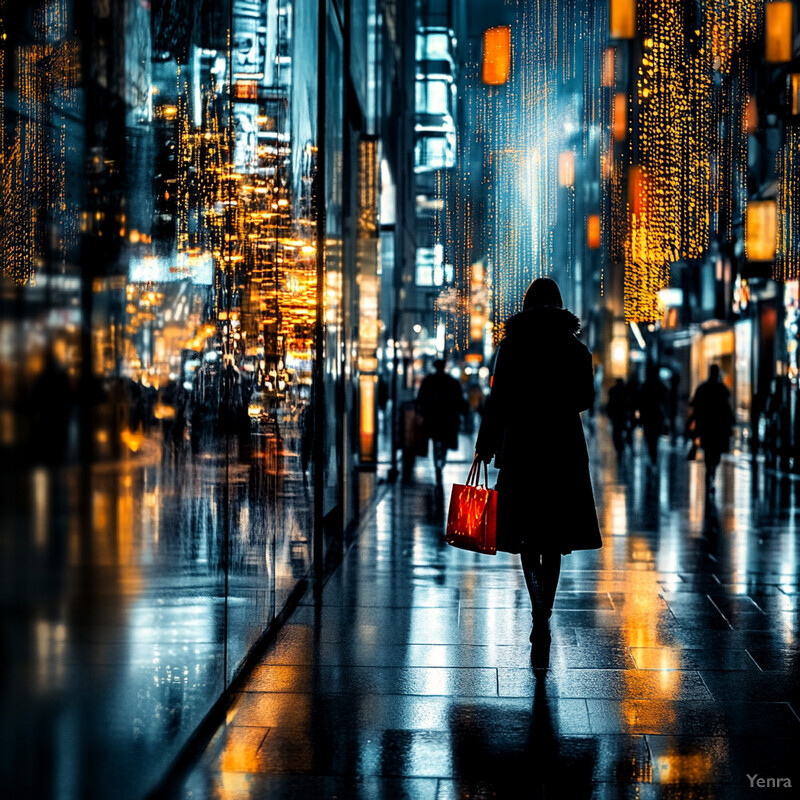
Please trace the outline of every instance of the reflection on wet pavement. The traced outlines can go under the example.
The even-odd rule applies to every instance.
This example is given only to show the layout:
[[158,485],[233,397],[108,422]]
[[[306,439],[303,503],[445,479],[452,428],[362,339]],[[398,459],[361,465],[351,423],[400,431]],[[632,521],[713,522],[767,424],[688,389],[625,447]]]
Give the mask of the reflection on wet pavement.
[[[795,751],[800,735],[800,686],[795,679],[798,657],[797,497],[800,484],[734,456],[722,463],[716,498],[704,502],[702,463],[686,462],[684,444],[662,439],[658,470],[649,469],[642,451],[617,461],[602,423],[590,440],[593,475],[605,545],[601,550],[576,553],[566,557],[552,621],[553,642],[548,670],[531,670],[529,602],[516,557],[471,554],[445,546],[430,466],[418,464],[414,483],[394,486],[365,523],[356,542],[326,586],[319,607],[308,596],[254,672],[180,794],[186,798],[383,797],[391,798],[542,797],[728,798],[750,796],[750,774],[800,783]],[[447,466],[446,481],[460,480],[468,469],[464,462]],[[758,790],[758,796],[793,796],[774,782]]]
[[4,614],[3,646],[8,679],[3,681],[3,773],[8,796],[84,800],[88,798],[141,798],[157,783],[174,757],[220,695],[309,565],[307,533],[310,502],[296,450],[291,419],[282,425],[282,448],[256,432],[250,453],[238,453],[236,441],[224,436],[196,454],[187,446],[164,457],[158,432],[143,438],[136,452],[121,461],[100,463],[89,468],[46,467],[6,472],[2,481],[3,535],[2,607],[13,611]]

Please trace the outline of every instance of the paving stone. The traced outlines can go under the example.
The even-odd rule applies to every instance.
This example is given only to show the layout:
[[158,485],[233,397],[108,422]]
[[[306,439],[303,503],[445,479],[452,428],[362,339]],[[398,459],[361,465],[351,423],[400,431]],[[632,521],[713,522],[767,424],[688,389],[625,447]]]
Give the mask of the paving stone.
[[[788,547],[800,559],[800,543],[787,535],[788,517],[778,506],[750,504],[749,463],[725,458],[715,512],[720,533],[709,532],[702,510],[689,505],[702,485],[702,470],[664,448],[661,473],[643,470],[639,453],[621,473],[600,437],[601,458],[591,462],[605,547],[565,557],[551,624],[553,641],[547,670],[531,669],[530,606],[517,556],[484,557],[443,545],[441,522],[430,515],[431,487],[424,485],[428,467],[418,470],[418,482],[391,488],[324,589],[319,608],[310,593],[245,683],[228,716],[233,739],[216,738],[184,786],[187,796],[322,797],[438,798],[496,798],[539,797],[728,800],[751,796],[744,769],[765,775],[793,769],[793,748],[800,739],[800,694],[794,678],[798,663],[796,581],[783,567]],[[446,467],[445,480],[458,476],[463,464]]]

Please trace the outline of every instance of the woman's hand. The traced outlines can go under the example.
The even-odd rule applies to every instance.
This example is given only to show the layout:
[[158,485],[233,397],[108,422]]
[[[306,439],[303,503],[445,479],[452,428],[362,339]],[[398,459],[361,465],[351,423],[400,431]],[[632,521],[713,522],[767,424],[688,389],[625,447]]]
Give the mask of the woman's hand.
[[481,451],[476,446],[475,454],[475,458],[484,463],[489,464],[493,458],[494,454],[490,452],[486,451]]

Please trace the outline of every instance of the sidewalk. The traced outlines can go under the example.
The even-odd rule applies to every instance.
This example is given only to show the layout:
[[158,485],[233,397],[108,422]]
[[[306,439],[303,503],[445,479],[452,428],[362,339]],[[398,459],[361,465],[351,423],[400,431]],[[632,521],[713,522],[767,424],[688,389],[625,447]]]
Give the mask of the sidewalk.
[[[721,466],[715,507],[702,502],[702,464],[687,463],[683,451],[663,445],[657,472],[637,454],[618,467],[602,423],[589,445],[604,548],[566,556],[552,621],[553,644],[549,671],[534,676],[529,659],[530,607],[516,556],[487,557],[458,551],[443,543],[442,522],[433,517],[433,481],[429,464],[417,464],[415,484],[391,486],[326,587],[320,608],[308,596],[253,674],[179,796],[187,798],[437,798],[687,798],[792,797],[800,784],[797,751],[800,734],[798,669],[798,556],[796,486],[787,481],[751,477],[749,462],[734,458]],[[467,464],[454,462],[445,469],[446,486],[466,476]],[[747,775],[774,780],[760,788]]]

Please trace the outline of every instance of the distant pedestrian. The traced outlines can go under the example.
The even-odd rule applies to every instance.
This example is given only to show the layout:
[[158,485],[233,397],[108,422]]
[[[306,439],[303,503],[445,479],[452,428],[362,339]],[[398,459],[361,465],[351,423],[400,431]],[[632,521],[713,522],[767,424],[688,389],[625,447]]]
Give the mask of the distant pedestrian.
[[485,401],[485,396],[480,384],[477,380],[473,380],[468,387],[467,392],[467,399],[469,410],[466,419],[466,434],[473,434],[475,426],[475,417],[481,417]]
[[417,398],[417,408],[423,419],[423,429],[425,437],[433,441],[433,453],[437,487],[442,484],[442,473],[446,460],[447,450],[458,449],[458,435],[461,417],[469,411],[459,381],[445,372],[446,361],[438,358],[434,363],[435,372],[423,379]]
[[679,401],[679,392],[680,376],[678,372],[673,371],[670,377],[668,403],[669,425],[669,432],[673,445],[679,434],[677,428],[677,416]]
[[535,279],[524,296],[523,311],[507,321],[505,335],[499,346],[492,385],[477,440],[476,455],[486,463],[494,457],[499,470],[498,491],[497,549],[519,554],[532,606],[533,628],[530,638],[534,665],[545,666],[550,644],[549,624],[560,573],[562,554],[602,546],[589,470],[588,455],[579,412],[589,408],[595,398],[591,354],[576,336],[580,327],[579,319],[563,307],[558,285],[549,278]]
[[721,454],[728,451],[734,422],[734,417],[730,403],[730,393],[720,378],[720,370],[718,365],[714,364],[709,369],[708,379],[699,385],[691,401],[691,421],[693,422],[695,435],[700,439],[700,445],[703,450],[705,465],[705,486],[707,495],[713,494],[715,490],[714,484],[715,474],[721,459]]
[[633,446],[633,437],[635,429],[640,423],[638,416],[638,407],[640,383],[638,377],[634,374],[629,379],[626,384],[628,396],[628,410],[629,416],[626,434],[627,444]]
[[782,469],[788,466],[791,449],[791,416],[790,412],[791,394],[791,385],[788,377],[784,375],[776,377],[772,382],[771,391],[767,399],[765,408],[766,426],[765,446],[767,463],[771,466]]
[[644,436],[648,449],[651,465],[657,465],[657,452],[659,436],[663,433],[667,411],[668,396],[666,387],[660,379],[657,365],[649,365],[644,383],[640,386],[637,406]]
[[617,378],[614,385],[609,390],[606,411],[610,421],[612,430],[612,439],[618,456],[622,456],[626,442],[626,435],[629,423],[629,401],[627,389],[623,378]]

